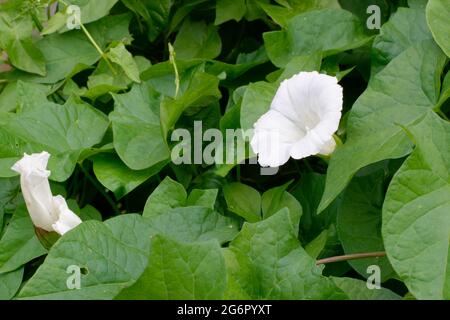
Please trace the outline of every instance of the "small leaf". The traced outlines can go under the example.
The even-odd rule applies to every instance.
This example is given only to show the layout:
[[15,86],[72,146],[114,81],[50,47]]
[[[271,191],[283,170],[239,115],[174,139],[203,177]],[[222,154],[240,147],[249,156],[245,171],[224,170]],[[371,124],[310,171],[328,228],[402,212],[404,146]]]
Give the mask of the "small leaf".
[[261,197],[258,191],[249,186],[245,185],[241,183],[237,182],[225,185],[223,189],[224,194],[229,210],[244,218],[247,222],[256,222],[261,220]]

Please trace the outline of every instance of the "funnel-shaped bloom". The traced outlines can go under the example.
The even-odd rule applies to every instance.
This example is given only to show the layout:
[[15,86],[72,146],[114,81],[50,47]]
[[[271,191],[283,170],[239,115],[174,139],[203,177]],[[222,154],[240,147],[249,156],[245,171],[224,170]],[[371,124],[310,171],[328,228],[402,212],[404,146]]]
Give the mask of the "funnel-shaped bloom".
[[258,162],[265,167],[277,167],[287,162],[290,158],[299,159],[318,154],[327,155],[331,154],[336,146],[333,135],[337,130],[340,122],[343,100],[343,90],[335,77],[329,76],[315,72],[302,72],[282,82],[272,102],[269,111],[262,115],[254,125],[254,135],[251,141],[252,150],[258,154]]
[[41,153],[29,155],[25,154],[24,157],[15,164],[12,169],[20,174],[21,188],[26,205],[34,225],[39,228],[49,232],[56,232],[61,235],[74,228],[82,222],[78,216],[69,209],[65,200],[62,196],[53,197],[48,179],[50,172],[46,169],[50,154],[46,152]]

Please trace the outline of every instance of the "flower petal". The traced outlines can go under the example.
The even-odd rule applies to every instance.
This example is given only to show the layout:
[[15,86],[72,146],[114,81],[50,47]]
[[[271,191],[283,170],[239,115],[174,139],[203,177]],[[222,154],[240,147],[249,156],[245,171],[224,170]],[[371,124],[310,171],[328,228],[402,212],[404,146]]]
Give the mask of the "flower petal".
[[289,153],[292,145],[302,137],[303,133],[299,131],[296,125],[290,120],[277,111],[270,110],[261,117],[254,125],[255,130],[254,135],[251,141],[251,146],[254,152],[258,154],[258,161],[261,166],[277,167],[285,163],[289,160]]
[[52,226],[54,230],[61,235],[63,235],[67,232],[79,225],[82,221],[78,216],[69,209],[65,199],[59,195],[53,198],[55,210],[57,211],[58,215],[58,219]]
[[52,199],[52,195],[48,178],[50,172],[46,170],[46,168],[50,155],[46,152],[41,152],[43,153],[29,155],[25,154],[23,158],[16,163],[11,169],[21,174],[20,180],[23,196],[30,216],[35,226],[47,231],[53,231],[52,226],[55,218],[52,214],[53,210]]

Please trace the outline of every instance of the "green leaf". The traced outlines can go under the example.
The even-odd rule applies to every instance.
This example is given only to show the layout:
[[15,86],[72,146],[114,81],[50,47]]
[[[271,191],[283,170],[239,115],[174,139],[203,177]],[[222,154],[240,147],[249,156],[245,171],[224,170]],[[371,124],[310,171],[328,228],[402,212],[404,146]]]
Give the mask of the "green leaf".
[[123,43],[120,44],[113,48],[111,48],[107,54],[107,57],[113,62],[119,65],[123,69],[125,73],[129,78],[135,82],[140,83],[141,81],[139,75],[139,71],[138,67],[131,54],[125,47]]
[[234,20],[238,22],[243,18],[246,12],[246,4],[245,0],[217,0],[216,7],[215,25],[219,25],[230,20]]
[[277,89],[277,85],[275,84],[264,82],[257,82],[248,85],[243,98],[241,108],[241,115],[240,120],[242,129],[245,130],[253,129],[253,125],[270,107],[272,101]]
[[370,85],[355,103],[348,118],[347,133],[347,140],[343,147],[337,149],[332,156],[328,169],[326,188],[319,207],[319,212],[325,209],[331,202],[345,187],[357,171],[367,165],[390,158],[400,158],[411,152],[411,144],[404,132],[398,124],[405,125],[410,124],[430,111],[438,101],[440,85],[440,75],[444,66],[446,57],[438,47],[430,41],[424,41],[410,48],[395,58],[371,80]]
[[261,220],[261,196],[258,191],[251,187],[241,183],[235,182],[225,185],[223,188],[224,195],[228,206],[228,210],[242,217],[249,222],[256,222]]
[[284,185],[270,189],[262,194],[262,209],[263,219],[266,219],[280,211],[281,209],[286,208],[289,210],[290,217],[293,224],[294,230],[298,231],[300,220],[302,213],[302,208],[300,204],[296,198],[288,192],[286,191],[289,186],[292,182],[292,180]]
[[182,185],[168,177],[167,176],[153,192],[148,199],[144,209],[143,216],[148,217],[156,216],[165,214],[168,211],[173,208],[182,207],[185,205],[187,197],[186,191]]
[[7,179],[0,179],[0,235],[3,228],[4,215],[14,210],[16,204],[19,198],[18,196],[20,189],[19,179],[13,178]]
[[[233,290],[242,292],[252,299],[341,299],[346,297],[334,284],[331,280],[322,276],[320,268],[315,265],[315,260],[310,257],[300,246],[287,209],[283,209],[278,213],[263,221],[251,224],[245,223],[237,238],[230,243],[226,256],[226,261],[228,276],[235,280]],[[242,298],[236,295],[234,299]]]
[[302,71],[320,71],[322,59],[322,55],[319,53],[309,55],[305,56],[296,56],[291,59],[283,69],[278,70],[278,71],[268,75],[267,78],[270,82],[272,80],[271,78],[279,77],[273,82],[280,83],[284,80],[288,79]]
[[320,255],[322,251],[325,247],[327,243],[328,235],[328,230],[324,230],[315,238],[305,246],[305,250],[312,258],[316,259]]
[[278,6],[264,3],[260,3],[261,8],[278,24],[281,26],[286,27],[288,21],[295,16],[301,13],[313,10],[329,8],[340,9],[340,4],[339,6],[338,0],[292,0],[290,1],[277,1],[283,6]]
[[[125,215],[107,221],[103,223],[95,221],[88,221],[83,223],[63,236],[52,248],[44,262],[19,293],[18,298],[23,299],[112,299],[123,289],[136,281],[144,270],[147,264],[150,241],[149,231],[141,217],[137,215]],[[67,271],[70,266],[80,267],[81,272],[80,290],[69,289],[67,283],[71,284],[70,277],[76,274]]]
[[435,40],[448,57],[450,57],[450,23],[448,18],[450,15],[450,0],[429,0],[426,7],[426,12],[427,22]]
[[1,14],[0,17],[0,48],[4,49],[8,54],[9,59],[12,65],[24,71],[37,74],[43,76],[46,74],[46,68],[44,56],[40,50],[36,46],[31,37],[33,27],[30,19],[21,19],[14,21],[5,15]]
[[303,56],[296,56],[291,59],[283,69],[268,75],[268,80],[274,80],[274,83],[260,82],[251,83],[246,87],[241,106],[240,124],[243,130],[253,129],[254,123],[265,113],[269,110],[271,103],[281,81],[291,77],[301,71],[309,71],[320,70],[320,68],[322,57],[320,53]]
[[219,99],[221,94],[218,88],[219,82],[219,78],[203,72],[195,72],[191,79],[190,78],[183,94],[175,99],[169,98],[163,99],[160,109],[161,123],[164,136],[167,136],[168,132],[175,127],[175,125],[185,110],[191,107],[202,107],[207,106]]
[[117,199],[120,199],[135,189],[140,185],[159,172],[167,164],[166,160],[147,169],[138,171],[130,169],[123,163],[117,155],[105,153],[97,155],[93,158],[93,167],[95,175],[102,185],[106,187],[109,190],[113,192]]
[[221,39],[216,28],[213,24],[208,25],[203,21],[192,21],[188,18],[183,24],[179,32],[178,33],[174,43],[174,47],[177,59],[182,59],[186,60],[195,58],[212,59],[216,58],[221,53]]
[[134,170],[143,170],[169,158],[169,149],[161,133],[161,128],[159,116],[159,109],[160,99],[159,94],[146,84],[134,85],[131,91],[125,94],[113,94],[115,105],[115,109],[110,115],[114,136],[114,146],[123,162],[130,168]]
[[322,10],[315,10],[298,15],[289,21],[285,30],[268,32],[263,34],[265,44],[268,55],[271,61],[278,67],[283,67],[294,57],[300,55],[307,55],[319,52],[326,56],[332,55],[340,52],[359,47],[363,45],[371,39],[366,34],[365,27],[357,18],[347,11],[335,9],[324,9]]
[[333,282],[352,300],[401,300],[402,297],[396,294],[390,290],[385,288],[375,289],[368,289],[366,282],[357,279],[344,277],[340,278],[336,277],[332,277]]
[[[9,76],[13,79],[18,79],[26,81],[51,84],[77,73],[85,69],[98,61],[101,57],[99,53],[84,33],[80,30],[75,30],[61,34],[52,34],[45,37],[36,43],[36,47],[41,51],[45,59],[47,72],[45,77],[31,75],[15,72]],[[102,50],[106,49],[108,43],[115,41],[123,41],[130,38],[128,27],[131,17],[129,14],[110,16],[85,26]],[[67,49],[74,48],[75,52]]]
[[102,18],[107,15],[108,15],[111,9],[119,0],[98,0],[94,1],[78,0],[65,0],[64,2],[69,5],[74,5],[78,6],[81,10],[80,15],[81,22],[84,24],[95,21]]
[[408,126],[407,130],[416,146],[413,152],[393,178],[386,195],[386,199],[383,208],[383,222],[382,231],[384,242],[389,259],[396,272],[405,283],[412,294],[419,299],[450,299],[450,265],[448,261],[449,254],[450,202],[450,124],[431,113],[423,118],[418,124]]
[[177,242],[161,236],[157,235],[152,240],[149,258],[149,263],[145,271],[135,284],[121,292],[118,299],[182,299],[180,300],[193,299],[197,300],[208,299],[221,299],[224,293],[226,283],[225,262],[219,244],[215,241],[211,241],[200,243],[191,243],[189,244]]
[[52,155],[49,166],[52,172],[51,179],[58,181],[65,181],[72,173],[79,155],[82,150],[89,148],[100,142],[109,124],[107,117],[101,112],[93,108],[89,105],[76,98],[72,97],[62,106],[48,101],[43,93],[32,86],[28,86],[24,83],[19,83],[18,87],[21,107],[16,114],[8,114],[8,122],[3,127],[8,133],[32,144],[35,152],[46,150]]
[[322,232],[329,229],[331,225],[335,222],[337,211],[340,205],[340,198],[336,199],[324,212],[319,215],[317,214],[317,210],[325,185],[325,175],[313,172],[308,172],[303,174],[298,185],[291,192],[301,204],[303,212],[300,223],[300,236],[302,243],[306,244],[309,243],[319,236]]
[[14,297],[14,296],[19,289],[21,283],[23,278],[24,268],[21,268],[14,271],[7,273],[0,273],[0,300],[8,300]]
[[392,16],[387,23],[383,25],[378,36],[375,37],[372,49],[372,77],[389,63],[393,59],[407,49],[419,42],[432,39],[432,36],[429,30],[426,21],[424,9],[399,8]]
[[[386,175],[388,168],[383,165],[380,169],[369,175],[361,175],[354,178],[344,192],[342,203],[338,210],[337,223],[337,232],[345,254],[351,254],[369,252],[384,251],[383,241],[381,235],[381,225],[382,221],[381,214],[384,199]],[[387,258],[382,256],[381,258],[370,258],[358,260],[349,260],[348,263],[362,276],[366,278],[371,275],[367,273],[367,267],[371,265],[377,265],[381,270],[381,282],[396,276]]]
[[5,273],[13,271],[19,268],[30,261],[45,254],[46,250],[42,246],[36,236],[33,224],[31,220],[24,202],[22,200],[14,211],[13,216],[0,241],[0,273]]
[[171,0],[161,0],[157,1],[151,0],[121,0],[125,5],[137,15],[143,18],[146,23],[148,27],[148,37],[150,41],[154,41],[168,26],[170,21],[170,14],[172,6],[174,2]]
[[153,234],[160,234],[182,242],[186,242],[205,241],[215,239],[221,243],[225,243],[233,239],[238,232],[238,225],[235,220],[228,217],[223,216],[207,207],[194,206],[188,207],[180,207],[168,210],[163,214],[149,217],[147,221]]
[[75,199],[69,199],[68,198],[67,203],[70,209],[79,216],[82,220],[83,221],[93,220],[102,221],[102,217],[100,212],[94,207],[90,205],[87,205],[81,209]]
[[215,209],[214,208],[218,193],[218,189],[209,189],[203,190],[199,189],[196,189],[192,190],[187,199],[186,204],[188,206],[203,206],[208,208]]

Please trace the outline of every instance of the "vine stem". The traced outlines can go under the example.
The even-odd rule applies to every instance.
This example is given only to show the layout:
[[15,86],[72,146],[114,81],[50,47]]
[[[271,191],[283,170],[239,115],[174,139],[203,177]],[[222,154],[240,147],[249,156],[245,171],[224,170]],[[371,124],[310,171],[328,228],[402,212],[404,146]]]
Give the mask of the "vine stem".
[[110,205],[114,211],[115,215],[119,215],[121,214],[114,201],[107,193],[102,185],[96,181],[84,167],[80,162],[79,166],[84,174],[87,178],[99,192],[100,192]]
[[321,259],[316,261],[316,265],[318,265],[336,262],[346,261],[351,260],[368,258],[377,257],[382,257],[386,256],[386,252],[382,251],[378,251],[380,252],[374,252],[362,253],[352,254],[337,256]]
[[[76,21],[91,43],[98,52],[100,55],[105,61],[113,74],[115,75],[117,74],[115,70],[105,53],[100,47],[90,33],[81,21],[81,18]],[[64,4],[67,8],[69,6],[65,1],[61,0],[59,1]]]

